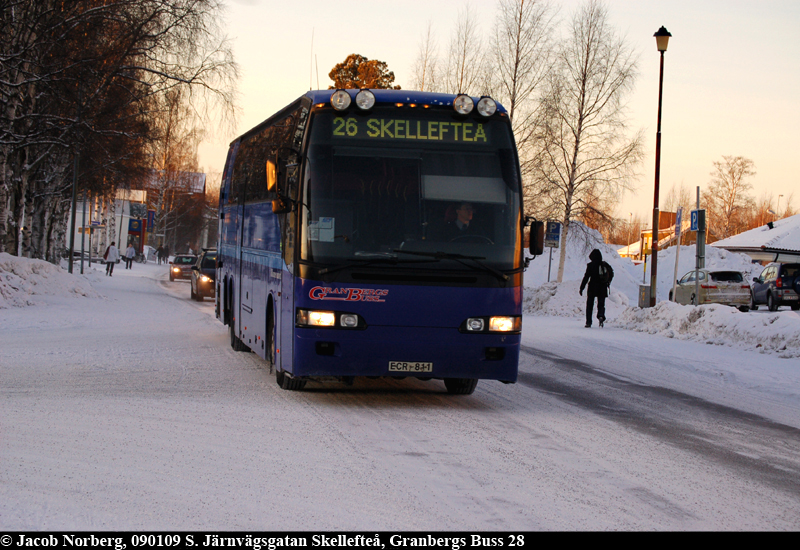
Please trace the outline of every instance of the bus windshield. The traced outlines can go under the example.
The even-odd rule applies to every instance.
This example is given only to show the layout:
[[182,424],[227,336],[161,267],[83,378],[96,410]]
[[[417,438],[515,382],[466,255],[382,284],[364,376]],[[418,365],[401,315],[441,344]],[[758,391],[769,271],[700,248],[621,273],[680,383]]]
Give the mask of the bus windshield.
[[[368,115],[318,113],[312,121],[311,136],[307,150],[302,200],[301,260],[332,266],[342,266],[386,258],[409,260],[403,268],[424,270],[450,270],[467,269],[468,264],[457,259],[468,256],[493,269],[504,271],[519,268],[521,260],[520,207],[520,181],[509,125],[499,119],[486,122],[461,118],[446,112],[377,109]],[[379,269],[385,264],[375,261],[371,265]]]

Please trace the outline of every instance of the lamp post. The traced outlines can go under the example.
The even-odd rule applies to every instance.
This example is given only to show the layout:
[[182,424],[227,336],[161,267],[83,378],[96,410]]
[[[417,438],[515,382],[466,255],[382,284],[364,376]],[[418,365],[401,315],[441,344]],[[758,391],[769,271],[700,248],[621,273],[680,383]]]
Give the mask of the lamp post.
[[660,53],[660,66],[659,89],[656,145],[654,199],[652,234],[651,263],[650,307],[655,306],[656,302],[657,276],[658,237],[659,221],[659,197],[661,130],[661,119],[664,61],[664,53],[667,49],[668,42],[671,35],[663,25],[654,35],[657,43],[657,48]]

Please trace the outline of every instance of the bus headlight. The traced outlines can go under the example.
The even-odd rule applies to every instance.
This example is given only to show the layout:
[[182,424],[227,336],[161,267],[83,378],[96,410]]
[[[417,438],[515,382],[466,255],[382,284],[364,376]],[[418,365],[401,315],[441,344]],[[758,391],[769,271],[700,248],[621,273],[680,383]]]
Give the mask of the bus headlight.
[[301,327],[322,327],[348,329],[366,329],[366,324],[360,316],[356,314],[331,311],[310,310],[298,308],[296,314],[296,326]]
[[517,333],[521,332],[522,324],[522,320],[521,316],[495,316],[491,317],[481,317],[469,318],[463,323],[459,329],[461,332],[472,333]]
[[371,91],[367,89],[361,89],[357,94],[355,100],[356,104],[358,108],[365,111],[371,109],[375,105],[376,101],[375,95]]
[[340,326],[347,328],[356,328],[358,325],[358,316],[354,314],[342,314],[340,317]]
[[[491,317],[489,321],[489,332],[513,332],[521,329],[521,318],[508,316],[509,317]],[[519,321],[519,328],[517,328],[517,321]]]
[[469,114],[473,109],[474,103],[471,97],[465,94],[459,94],[455,99],[453,104],[455,110],[458,114],[465,115]]
[[344,111],[350,106],[351,102],[351,98],[348,92],[342,89],[339,89],[334,92],[331,97],[331,104],[334,109],[338,111]]
[[495,101],[489,97],[484,96],[478,102],[477,106],[477,110],[480,115],[485,117],[489,117],[493,115],[497,110],[497,105]]
[[297,313],[297,324],[301,326],[318,326],[316,327],[334,326],[335,322],[335,313],[328,311],[309,310],[299,309]]

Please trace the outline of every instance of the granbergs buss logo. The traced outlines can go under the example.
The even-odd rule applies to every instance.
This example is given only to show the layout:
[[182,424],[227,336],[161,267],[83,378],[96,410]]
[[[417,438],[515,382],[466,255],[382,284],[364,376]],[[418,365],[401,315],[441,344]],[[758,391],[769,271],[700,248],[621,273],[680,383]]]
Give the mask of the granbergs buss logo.
[[385,302],[384,298],[388,295],[389,289],[370,289],[348,288],[340,288],[322,287],[318,286],[311,289],[308,296],[313,300],[332,300],[352,302]]

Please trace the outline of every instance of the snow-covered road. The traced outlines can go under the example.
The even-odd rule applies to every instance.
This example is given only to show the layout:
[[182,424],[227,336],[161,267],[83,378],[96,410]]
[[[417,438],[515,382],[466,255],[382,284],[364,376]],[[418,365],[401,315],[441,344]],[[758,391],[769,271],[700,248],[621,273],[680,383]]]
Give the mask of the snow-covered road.
[[575,318],[526,316],[519,384],[511,385],[483,381],[472,396],[449,396],[440,382],[357,380],[355,386],[310,383],[302,393],[280,390],[258,356],[231,351],[225,328],[214,317],[212,301],[191,302],[187,282],[168,283],[164,266],[136,264],[130,272],[119,267],[113,278],[92,274],[93,287],[106,298],[47,297],[46,305],[0,310],[0,528],[31,530],[159,530],[206,529],[423,530],[718,529],[797,530],[800,523],[800,410],[797,360],[644,334],[613,327],[587,330]]

